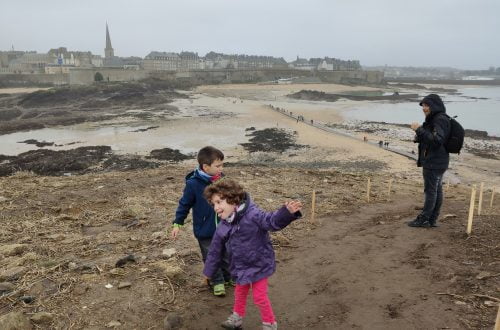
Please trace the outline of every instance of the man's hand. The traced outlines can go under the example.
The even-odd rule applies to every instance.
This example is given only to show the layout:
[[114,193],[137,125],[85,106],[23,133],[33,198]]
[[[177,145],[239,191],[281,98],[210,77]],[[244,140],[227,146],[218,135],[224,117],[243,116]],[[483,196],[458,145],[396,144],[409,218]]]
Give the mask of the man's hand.
[[416,122],[413,122],[411,125],[411,129],[415,131],[420,127],[420,124]]
[[176,226],[175,225],[171,232],[171,236],[174,241],[177,237],[180,231],[180,227]]
[[296,212],[301,210],[302,207],[302,203],[299,201],[288,201],[290,202],[286,202],[285,205],[288,211],[292,214],[296,213]]

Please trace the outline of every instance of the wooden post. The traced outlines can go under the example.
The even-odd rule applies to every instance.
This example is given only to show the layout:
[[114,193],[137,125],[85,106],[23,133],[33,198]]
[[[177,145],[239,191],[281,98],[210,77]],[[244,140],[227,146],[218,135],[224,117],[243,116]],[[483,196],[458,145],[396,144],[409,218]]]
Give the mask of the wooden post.
[[479,194],[478,211],[478,216],[480,216],[481,215],[482,205],[483,196],[484,182],[481,182],[480,187]]
[[472,224],[473,220],[474,208],[475,200],[476,190],[475,186],[473,186],[471,192],[471,196],[469,212],[468,218],[467,231],[466,231],[468,235],[470,235],[472,231]]
[[497,314],[495,326],[494,330],[500,330],[500,304],[499,307]]
[[371,180],[369,177],[367,180],[367,201],[369,204],[370,200],[370,194],[371,184]]
[[491,198],[489,208],[490,208],[490,212],[491,212],[493,205],[494,196],[495,192],[495,187],[493,187],[492,190]]
[[316,196],[316,192],[317,191],[313,190],[312,195],[312,200],[311,213],[311,217],[310,221],[311,223],[315,223],[315,210]]
[[390,202],[391,188],[392,182],[392,178],[389,179],[388,188],[388,199]]
[[445,191],[448,192],[449,190],[450,184],[450,180],[448,177],[446,186]]

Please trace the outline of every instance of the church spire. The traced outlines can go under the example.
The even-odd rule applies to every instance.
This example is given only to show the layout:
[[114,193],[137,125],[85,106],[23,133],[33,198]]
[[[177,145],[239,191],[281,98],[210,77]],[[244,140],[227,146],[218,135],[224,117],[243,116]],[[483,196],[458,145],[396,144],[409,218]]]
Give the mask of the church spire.
[[111,44],[111,41],[109,33],[108,25],[106,22],[106,43],[105,54],[105,58],[109,58],[114,57],[114,51]]

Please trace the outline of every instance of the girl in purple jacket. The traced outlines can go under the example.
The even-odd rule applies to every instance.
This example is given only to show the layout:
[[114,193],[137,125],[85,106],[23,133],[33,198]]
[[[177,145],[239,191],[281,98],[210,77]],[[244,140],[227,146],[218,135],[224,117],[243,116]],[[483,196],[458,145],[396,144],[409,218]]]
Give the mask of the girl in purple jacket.
[[258,208],[252,201],[241,185],[231,179],[222,179],[207,187],[204,194],[206,198],[213,206],[215,211],[222,220],[218,226],[213,237],[203,272],[206,277],[210,279],[219,267],[225,250],[228,252],[230,263],[229,270],[236,284],[235,289],[235,299],[233,312],[221,326],[227,329],[240,329],[242,325],[242,320],[245,314],[246,300],[250,288],[252,288],[254,302],[260,311],[264,329],[277,329],[277,323],[268,296],[268,277],[272,275],[276,268],[274,252],[268,231],[279,231],[295,220],[301,217],[300,210],[302,206],[301,201],[290,201],[275,212],[266,212]]

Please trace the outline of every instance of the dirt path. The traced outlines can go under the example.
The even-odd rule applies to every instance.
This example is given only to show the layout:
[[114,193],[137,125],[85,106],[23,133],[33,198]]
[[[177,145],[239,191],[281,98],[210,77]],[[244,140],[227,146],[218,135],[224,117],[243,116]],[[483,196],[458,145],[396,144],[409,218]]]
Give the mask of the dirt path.
[[[458,329],[465,328],[459,321],[459,307],[447,298],[435,294],[448,291],[449,283],[433,272],[443,273],[446,266],[447,247],[439,243],[447,240],[452,227],[446,224],[436,229],[411,229],[403,223],[416,213],[414,200],[407,198],[397,203],[385,204],[371,204],[360,209],[355,213],[325,218],[316,229],[304,233],[291,243],[291,247],[277,248],[278,271],[270,279],[270,295],[281,329],[440,329],[445,328]],[[211,297],[205,292],[189,307],[186,329],[217,329],[219,324],[232,310],[232,290],[225,299]],[[245,323],[247,329],[257,329],[260,322],[257,311],[249,300],[249,308]],[[454,208],[449,202],[445,209]]]

